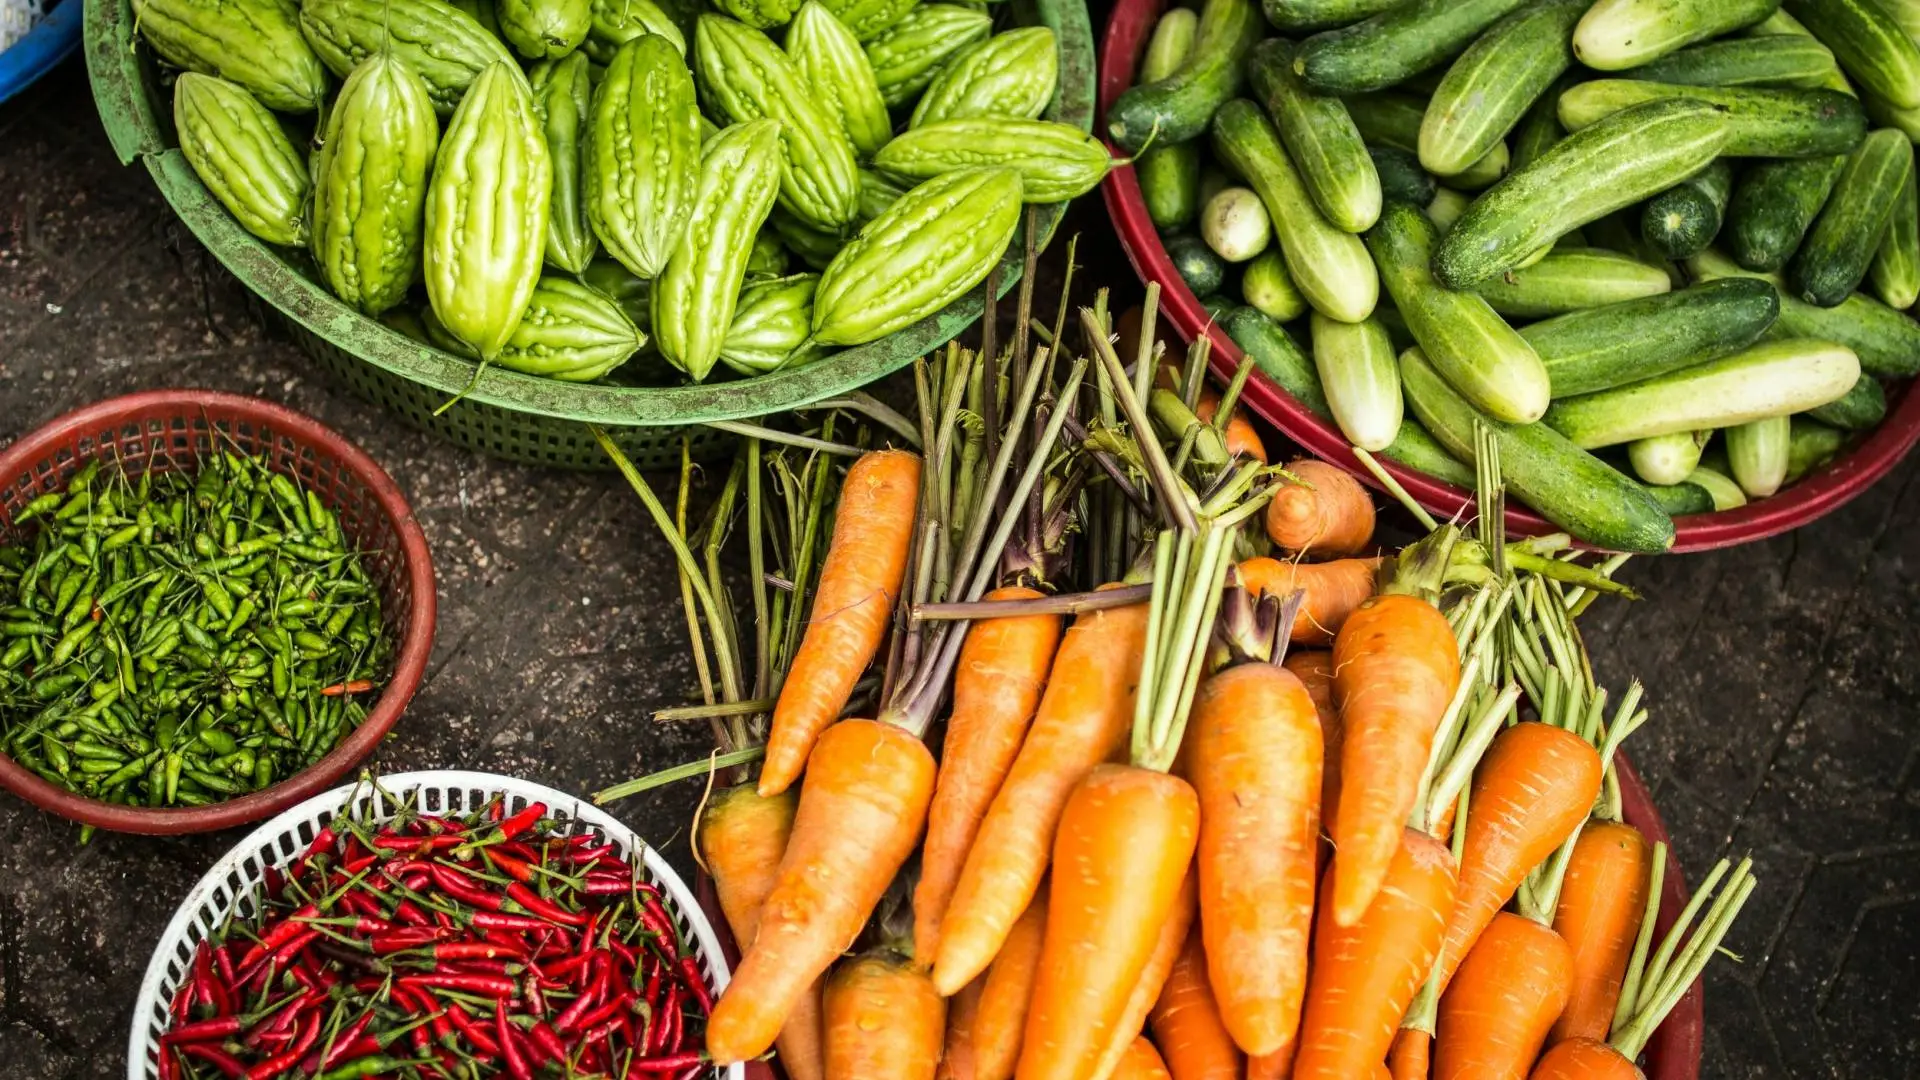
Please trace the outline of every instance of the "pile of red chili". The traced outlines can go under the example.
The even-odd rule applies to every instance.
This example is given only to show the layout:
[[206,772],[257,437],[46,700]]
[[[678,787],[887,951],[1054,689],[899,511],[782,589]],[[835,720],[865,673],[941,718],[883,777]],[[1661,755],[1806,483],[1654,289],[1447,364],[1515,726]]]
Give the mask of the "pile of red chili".
[[270,869],[252,913],[198,946],[160,1042],[159,1080],[398,1077],[525,1080],[539,1075],[682,1080],[709,1070],[701,1046],[711,995],[695,959],[679,939],[661,894],[610,844],[591,834],[573,833],[538,802],[508,816],[498,801],[460,820],[406,809],[386,822],[337,816],[283,872]]

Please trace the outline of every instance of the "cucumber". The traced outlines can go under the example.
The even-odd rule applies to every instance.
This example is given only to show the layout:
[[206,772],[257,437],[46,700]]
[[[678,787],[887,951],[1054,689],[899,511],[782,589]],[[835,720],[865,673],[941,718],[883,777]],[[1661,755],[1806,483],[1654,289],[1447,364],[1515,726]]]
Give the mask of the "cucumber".
[[1649,485],[1663,486],[1684,482],[1698,464],[1706,444],[1713,433],[1709,430],[1679,432],[1638,440],[1628,445],[1628,456],[1637,476]]
[[1535,101],[1517,127],[1511,139],[1511,168],[1520,169],[1538,159],[1545,151],[1564,139],[1567,133],[1559,121],[1557,113],[1559,95],[1574,82],[1568,78],[1564,78]]
[[1341,99],[1310,92],[1293,71],[1294,46],[1283,39],[1273,38],[1259,44],[1248,59],[1249,83],[1275,124],[1282,143],[1322,215],[1335,226],[1350,233],[1364,232],[1377,219],[1382,199],[1382,186],[1358,129]]
[[1833,54],[1815,38],[1791,34],[1731,38],[1687,48],[1623,73],[1627,77],[1655,82],[1718,87],[1764,86],[1822,88],[1836,69]]
[[[1420,135],[1427,103],[1416,96],[1396,91],[1352,97],[1346,101],[1349,113],[1367,143],[1394,147],[1418,156]],[[1461,172],[1449,178],[1449,185],[1461,190],[1478,190],[1498,181],[1508,170],[1511,160],[1509,148],[1502,142]]]
[[1366,240],[1394,303],[1415,339],[1437,369],[1476,407],[1503,421],[1527,424],[1541,417],[1551,397],[1547,371],[1530,344],[1514,330],[1478,295],[1441,288],[1429,270],[1437,231],[1422,211],[1406,203],[1391,203]]
[[1125,90],[1108,109],[1108,131],[1114,142],[1129,152],[1138,152],[1152,137],[1157,143],[1183,143],[1203,133],[1218,106],[1238,92],[1244,77],[1244,57],[1262,35],[1262,19],[1252,0],[1207,0],[1201,12],[1192,49],[1178,71],[1163,80]]
[[1403,416],[1403,401],[1396,355],[1384,325],[1373,319],[1351,324],[1339,322],[1315,313],[1310,320],[1314,365],[1335,423],[1353,445],[1376,452],[1386,449],[1397,437]]
[[[1744,33],[1751,37],[1778,36],[1790,36],[1818,40],[1813,33],[1785,10],[1779,10],[1766,19],[1747,29]],[[1856,92],[1840,69],[1836,59],[1819,86],[1835,90],[1852,96]]]
[[1469,168],[1505,139],[1539,97],[1572,65],[1569,35],[1591,0],[1541,0],[1502,19],[1479,37],[1449,68],[1427,105],[1417,143],[1421,164],[1437,176],[1453,176]]
[[1858,359],[1850,349],[1833,343],[1806,339],[1767,340],[1732,355],[1626,386],[1556,401],[1546,414],[1544,421],[1582,448],[1591,449],[1679,431],[1727,427],[1766,417],[1806,411],[1842,397],[1859,377]]
[[1378,297],[1379,280],[1361,238],[1336,228],[1319,213],[1271,124],[1254,102],[1237,98],[1223,105],[1213,118],[1213,146],[1218,159],[1248,178],[1267,206],[1292,280],[1316,310],[1342,321],[1358,321],[1370,314]]
[[1723,433],[1733,478],[1750,498],[1764,498],[1777,492],[1784,480],[1788,465],[1791,425],[1788,416],[1764,418],[1729,428]]
[[1790,423],[1788,459],[1785,482],[1792,483],[1829,461],[1839,452],[1846,440],[1845,432],[1802,416],[1794,416]]
[[1459,395],[1416,348],[1401,354],[1402,379],[1412,411],[1445,448],[1465,461],[1473,460],[1475,421],[1487,424],[1496,440],[1505,487],[1539,513],[1577,538],[1600,547],[1629,552],[1659,552],[1670,548],[1675,534],[1671,518],[1643,487],[1542,424],[1513,425],[1485,417]]
[[1737,180],[1730,199],[1722,232],[1726,249],[1739,264],[1751,270],[1770,271],[1783,267],[1798,249],[1807,229],[1823,207],[1847,162],[1846,154],[1755,163]]
[[1890,307],[1903,310],[1912,307],[1920,297],[1920,187],[1916,183],[1917,170],[1910,171],[1907,183],[1896,193],[1886,232],[1869,271],[1874,294]]
[[1198,15],[1193,9],[1177,6],[1168,9],[1157,21],[1137,71],[1136,84],[1147,85],[1169,78],[1179,70],[1191,54],[1197,37]]
[[1381,145],[1367,147],[1384,197],[1424,206],[1433,201],[1437,182],[1420,165],[1416,156],[1397,147]]
[[1646,64],[1691,45],[1767,19],[1780,5],[1780,0],[1599,0],[1581,19],[1571,38],[1574,55],[1587,67],[1601,71],[1618,71]]
[[[1728,123],[1720,111],[1702,102],[1674,99],[1650,102],[1617,113],[1572,134],[1521,171],[1512,174],[1474,202],[1448,232],[1434,259],[1434,275],[1449,288],[1470,288],[1511,267],[1572,229],[1647,197],[1702,169],[1719,153],[1727,141]],[[1574,87],[1561,99],[1563,112],[1567,98],[1583,87]]]
[[1280,323],[1290,322],[1309,311],[1309,305],[1288,274],[1283,256],[1277,248],[1270,247],[1247,264],[1242,275],[1241,285],[1243,297],[1247,304]]
[[1263,7],[1268,21],[1281,31],[1313,31],[1347,25],[1376,15],[1397,5],[1402,0],[1265,0]]
[[1527,0],[1409,0],[1353,26],[1317,34],[1302,41],[1294,65],[1309,87],[1321,93],[1350,94],[1388,88],[1436,66],[1466,46],[1485,29],[1523,5]]
[[1472,490],[1476,482],[1475,472],[1446,448],[1414,416],[1404,416],[1394,442],[1379,455],[1460,488]]
[[1600,248],[1555,249],[1531,266],[1487,279],[1473,289],[1503,316],[1518,318],[1542,318],[1667,293],[1672,283],[1665,270],[1642,263],[1626,255]]
[[1822,308],[1836,306],[1852,294],[1862,281],[1885,234],[1895,201],[1913,181],[1913,144],[1902,132],[1884,127],[1869,134],[1849,160],[1828,201],[1796,254],[1791,269],[1791,279],[1799,297]]
[[1696,468],[1685,483],[1704,489],[1710,496],[1713,510],[1717,512],[1731,510],[1746,505],[1747,499],[1741,488],[1724,473],[1713,467],[1703,465]]
[[1869,375],[1863,375],[1843,396],[1836,400],[1808,411],[1807,415],[1821,422],[1843,430],[1853,431],[1866,430],[1877,426],[1884,419],[1887,407],[1884,389],[1876,379]]
[[1684,289],[1570,313],[1530,325],[1520,331],[1546,365],[1555,399],[1605,390],[1688,367],[1753,343],[1775,322],[1780,310],[1779,295],[1768,282],[1743,277],[1710,281]]
[[1817,338],[1842,344],[1855,351],[1866,374],[1892,379],[1920,374],[1920,324],[1910,317],[1858,292],[1833,308],[1818,308],[1787,293],[1778,277],[1745,270],[1711,248],[1688,260],[1688,268],[1696,278],[1707,279],[1740,276],[1764,278],[1780,290],[1781,313],[1774,330],[1791,336]]
[[1866,94],[1861,98],[1864,109],[1871,123],[1876,126],[1894,127],[1904,132],[1911,138],[1920,139],[1920,109],[1900,109],[1872,94]]
[[1457,191],[1443,186],[1437,186],[1432,201],[1427,204],[1426,212],[1433,223],[1439,235],[1444,236],[1471,204],[1471,198]]
[[1642,213],[1642,233],[1648,242],[1669,259],[1685,259],[1706,247],[1719,233],[1733,182],[1731,166],[1724,159],[1713,162],[1705,169],[1648,201]]
[[1198,204],[1203,205],[1219,192],[1227,187],[1245,183],[1240,177],[1231,174],[1216,161],[1203,160],[1198,189]]
[[1803,157],[1850,153],[1866,133],[1865,113],[1857,100],[1839,92],[1825,89],[1720,88],[1622,79],[1603,79],[1576,85],[1559,98],[1559,119],[1571,132],[1581,129],[1621,110],[1656,100],[1686,98],[1720,107],[1725,112],[1729,133],[1722,154],[1738,157]]
[[1715,507],[1712,497],[1705,489],[1691,482],[1684,481],[1673,485],[1644,485],[1643,489],[1672,517],[1680,517],[1695,514],[1711,512]]
[[1899,108],[1920,108],[1920,48],[1887,9],[1887,0],[1791,0],[1785,6],[1790,13],[1813,30],[1820,41],[1831,49],[1842,70],[1863,88]]
[[1217,291],[1224,281],[1226,269],[1224,261],[1200,237],[1189,234],[1182,234],[1167,238],[1165,245],[1166,253],[1183,281],[1196,297],[1206,296]]
[[1248,188],[1230,186],[1217,194],[1203,207],[1200,223],[1201,236],[1217,255],[1227,263],[1245,262],[1266,250],[1272,239],[1271,223],[1266,209],[1259,196]]
[[1684,272],[1645,240],[1639,227],[1639,211],[1637,207],[1630,207],[1606,215],[1583,228],[1592,246],[1612,250],[1632,257],[1643,264],[1666,269],[1674,288],[1684,287],[1687,282]]
[[1231,313],[1239,308],[1230,298],[1218,293],[1201,298],[1200,302],[1215,325],[1223,322]]
[[[1202,147],[1195,141],[1155,146],[1138,156],[1133,167],[1151,220],[1157,229],[1165,231],[1190,225],[1197,219],[1201,202],[1198,193]],[[1139,83],[1155,83],[1172,75],[1191,52],[1199,18],[1191,9],[1177,7],[1169,9],[1156,25],[1139,70]]]

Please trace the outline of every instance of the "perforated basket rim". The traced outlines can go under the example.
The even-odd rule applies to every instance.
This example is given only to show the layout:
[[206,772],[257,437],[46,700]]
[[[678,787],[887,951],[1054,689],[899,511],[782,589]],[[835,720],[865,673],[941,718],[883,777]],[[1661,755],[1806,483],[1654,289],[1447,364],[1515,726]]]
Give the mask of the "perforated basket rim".
[[[262,880],[267,865],[284,866],[297,856],[323,824],[351,805],[362,805],[377,796],[373,784],[355,782],[334,788],[286,810],[249,833],[202,875],[179,905],[160,938],[145,973],[136,999],[128,1046],[128,1080],[157,1080],[158,1042],[167,1025],[168,1006],[194,948]],[[669,909],[692,944],[693,951],[716,996],[728,986],[731,973],[716,933],[694,894],[662,856],[633,830],[589,801],[542,784],[503,775],[465,770],[426,770],[377,777],[378,790],[394,797],[415,793],[461,794],[478,791],[487,799],[499,794],[523,804],[543,801],[554,815],[571,818],[601,833],[629,856],[636,851],[648,877],[666,893]],[[745,1080],[745,1065],[737,1063],[713,1075]],[[228,878],[239,880],[240,891],[228,892]],[[269,851],[270,864],[259,858]]]

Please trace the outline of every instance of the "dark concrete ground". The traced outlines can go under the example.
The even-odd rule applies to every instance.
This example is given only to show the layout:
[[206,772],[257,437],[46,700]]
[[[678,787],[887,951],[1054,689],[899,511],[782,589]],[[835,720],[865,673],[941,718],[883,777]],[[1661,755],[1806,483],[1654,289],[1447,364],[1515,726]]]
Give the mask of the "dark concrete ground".
[[[0,110],[0,443],[72,407],[143,387],[204,386],[261,394],[308,411],[360,442],[407,491],[432,543],[441,588],[439,633],[425,686],[377,760],[384,769],[460,767],[512,773],[581,793],[700,754],[702,736],[654,726],[650,711],[686,700],[694,687],[667,554],[637,504],[613,478],[508,466],[434,441],[310,373],[303,356],[252,321],[242,294],[175,223],[144,170],[119,168],[107,149],[78,60]],[[1802,532],[1734,551],[1636,562],[1625,574],[1649,599],[1597,607],[1587,623],[1598,668],[1615,687],[1638,675],[1647,685],[1656,720],[1631,748],[1673,830],[1683,864],[1696,869],[1725,853],[1753,852],[1762,884],[1729,946],[1741,960],[1718,962],[1709,978],[1706,1077],[1913,1077],[1920,1059],[1920,810],[1916,615],[1920,615],[1920,466],[1911,461],[1858,501]],[[83,849],[72,826],[0,796],[0,1069],[23,1080],[120,1076],[132,1002],[151,949],[176,902],[240,833],[162,840],[101,835]],[[698,792],[686,786],[620,805],[617,811],[686,868],[685,825]],[[1084,264],[1096,278],[1134,289],[1095,202],[1080,210]]]

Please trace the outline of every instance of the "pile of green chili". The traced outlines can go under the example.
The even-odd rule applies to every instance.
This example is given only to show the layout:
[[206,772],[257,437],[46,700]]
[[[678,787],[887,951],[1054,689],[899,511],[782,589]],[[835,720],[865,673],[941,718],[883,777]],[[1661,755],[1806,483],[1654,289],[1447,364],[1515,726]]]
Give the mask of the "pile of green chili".
[[225,451],[205,456],[198,471],[126,471],[89,462],[62,490],[41,496],[24,507],[0,553],[0,751],[58,786],[104,801],[150,807],[206,805],[261,789],[319,760],[359,723],[388,670],[392,647],[382,623],[379,594],[334,517],[317,496],[259,459]]

